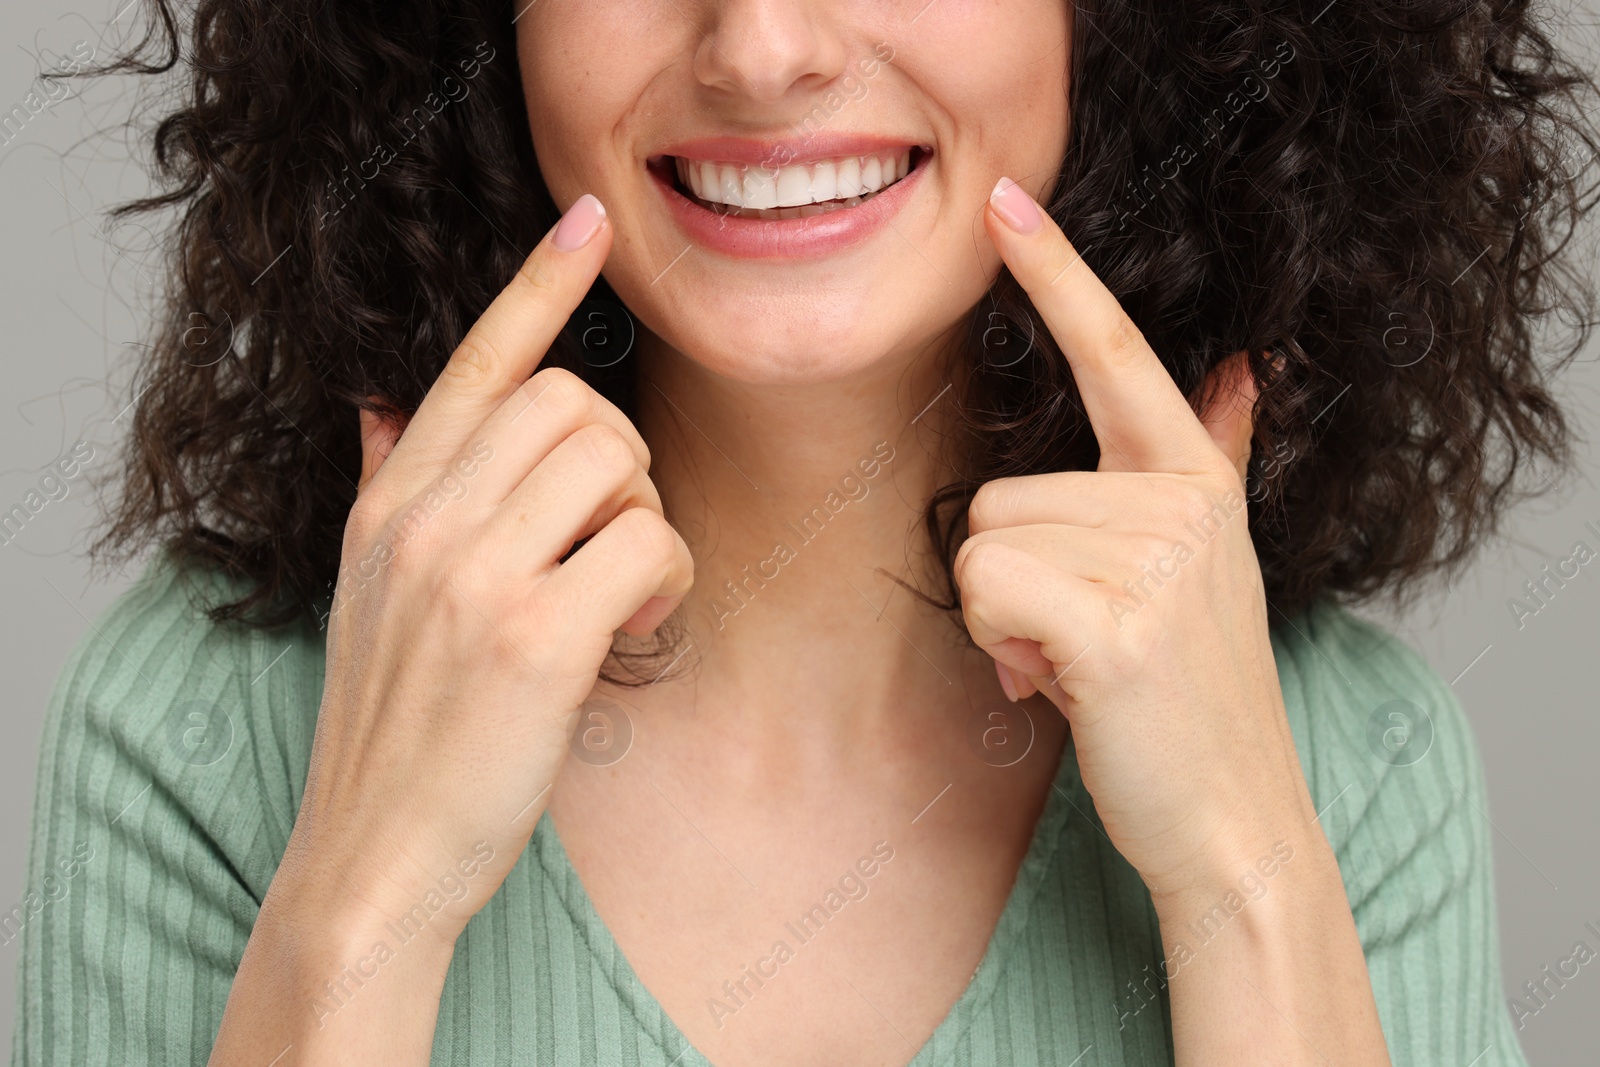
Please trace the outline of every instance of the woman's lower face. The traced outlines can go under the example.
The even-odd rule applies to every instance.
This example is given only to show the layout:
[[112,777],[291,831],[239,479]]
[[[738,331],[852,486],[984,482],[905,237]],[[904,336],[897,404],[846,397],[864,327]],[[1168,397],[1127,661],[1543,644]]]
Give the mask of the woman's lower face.
[[749,383],[823,383],[913,358],[968,314],[999,271],[1000,259],[982,230],[982,209],[997,179],[1005,174],[1037,192],[1054,180],[1067,139],[1071,9],[1063,0],[629,0],[625,2],[530,4],[517,22],[519,59],[532,134],[543,178],[559,208],[590,192],[604,203],[617,235],[604,277],[650,333],[711,371]]

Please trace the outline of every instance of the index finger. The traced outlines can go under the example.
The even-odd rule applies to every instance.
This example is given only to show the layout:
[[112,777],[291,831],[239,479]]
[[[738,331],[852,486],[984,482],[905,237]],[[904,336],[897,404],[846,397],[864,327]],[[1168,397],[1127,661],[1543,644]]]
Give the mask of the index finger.
[[610,248],[611,232],[603,205],[591,194],[584,194],[569,208],[465,335],[384,463],[385,477],[409,487],[419,487],[464,447],[475,429],[530,377],[596,277]]
[[1068,360],[1102,453],[1100,468],[1195,473],[1214,469],[1221,454],[1155,352],[1117,300],[1083,260],[1053,220],[1021,187],[1004,176],[996,185],[985,212],[985,226],[1014,277],[1026,291]]

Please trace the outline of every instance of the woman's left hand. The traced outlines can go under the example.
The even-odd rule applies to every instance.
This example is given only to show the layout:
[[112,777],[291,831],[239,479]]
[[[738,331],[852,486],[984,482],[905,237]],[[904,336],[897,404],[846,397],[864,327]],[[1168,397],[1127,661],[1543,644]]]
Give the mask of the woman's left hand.
[[1242,352],[1222,363],[1207,384],[1208,406],[1198,417],[1139,330],[1057,227],[1022,189],[1003,178],[984,215],[991,238],[1068,359],[1100,448],[1099,470],[1004,478],[983,485],[969,508],[970,535],[954,559],[966,623],[975,641],[996,660],[1003,686],[1023,697],[1041,690],[1069,720],[1082,778],[1113,844],[1141,875],[1158,903],[1231,885],[1279,839],[1303,845],[1315,814],[1288,724],[1268,631],[1268,605],[1248,526],[1244,473],[1250,453],[1255,386]]
[[[1390,1063],[1360,941],[1335,856],[1319,825],[1287,719],[1268,630],[1268,605],[1248,526],[1244,476],[1252,438],[1253,379],[1239,353],[1222,363],[1206,386],[1207,403],[1198,417],[1134,324],[1053,223],[1023,190],[1002,179],[984,214],[990,237],[1061,345],[1101,449],[1098,470],[1001,479],[982,486],[969,509],[970,535],[954,561],[968,629],[1000,666],[1002,685],[1042,691],[1069,720],[1081,776],[1111,841],[1149,886],[1162,936],[1175,1059],[1181,1067],[1240,1062],[1327,1063],[1326,1049],[1341,1063],[1386,1067]],[[1275,876],[1274,889],[1229,920],[1231,936],[1208,942],[1197,961],[1181,944],[1185,922],[1208,921],[1258,863],[1279,856],[1279,843],[1290,846],[1293,865]]]

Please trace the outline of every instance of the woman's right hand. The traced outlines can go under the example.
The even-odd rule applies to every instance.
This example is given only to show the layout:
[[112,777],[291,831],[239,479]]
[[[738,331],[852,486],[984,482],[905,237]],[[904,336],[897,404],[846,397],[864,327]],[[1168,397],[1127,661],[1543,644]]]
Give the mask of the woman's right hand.
[[[326,677],[306,788],[288,847],[263,906],[261,919],[278,925],[268,957],[329,937],[364,949],[387,928],[418,929],[431,949],[411,953],[435,998],[445,963],[464,924],[494,893],[525,847],[565,758],[574,715],[591,692],[617,629],[640,635],[658,626],[691,588],[693,564],[686,544],[664,519],[645,443],[623,414],[569,371],[535,368],[600,270],[613,236],[598,201],[585,196],[570,209],[466,335],[402,434],[363,415],[363,471],[346,529],[327,639]],[[302,958],[284,976],[255,949],[261,920],[239,971],[317,989],[318,965]],[[373,1038],[402,1058],[427,1049],[391,1030]],[[396,1023],[378,1001],[401,1004],[380,993],[354,1014]],[[334,935],[334,927],[366,931],[366,937]]]
[[[658,625],[690,588],[693,564],[686,545],[664,518],[643,439],[619,410],[566,369],[533,370],[598,273],[612,235],[598,201],[590,197],[575,205],[468,333],[402,433],[363,412],[363,477],[348,521],[328,634],[327,675],[308,781],[290,847],[296,884],[349,893],[389,920],[404,914],[465,859],[494,857],[469,880],[469,901],[482,905],[525,846],[566,754],[573,716],[590,693],[617,629],[643,634]],[[438,931],[452,937],[466,921],[468,908],[451,906]],[[592,227],[596,230],[580,248],[562,251]]]

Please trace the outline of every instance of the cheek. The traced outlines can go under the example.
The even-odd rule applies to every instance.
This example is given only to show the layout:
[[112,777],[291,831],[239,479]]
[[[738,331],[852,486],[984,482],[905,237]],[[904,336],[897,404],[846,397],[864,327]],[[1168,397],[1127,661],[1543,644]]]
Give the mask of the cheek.
[[915,48],[903,48],[895,58],[948,117],[960,146],[997,158],[1016,158],[1019,163],[1058,160],[1065,152],[1068,112],[1067,85],[1070,54],[1071,4],[1062,0],[1007,0],[999,5],[939,0],[921,17]]
[[[517,25],[517,56],[531,133],[543,176],[558,204],[567,204],[588,190],[602,197],[615,176],[614,155],[605,148],[620,145],[623,128],[648,82],[648,71],[659,69],[658,54],[673,47],[659,35],[652,36],[650,19],[622,19],[610,4],[531,3]],[[606,41],[605,47],[595,47],[595,41]]]

